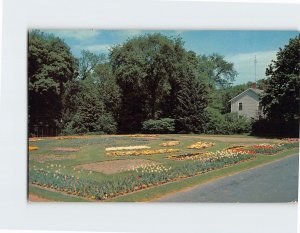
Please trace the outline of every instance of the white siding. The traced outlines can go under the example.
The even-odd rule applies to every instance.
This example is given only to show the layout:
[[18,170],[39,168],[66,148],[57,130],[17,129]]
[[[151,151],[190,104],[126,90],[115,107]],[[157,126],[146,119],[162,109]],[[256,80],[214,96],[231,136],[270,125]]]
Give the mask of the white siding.
[[[257,113],[259,101],[259,95],[250,90],[248,90],[236,98],[231,101],[231,112],[237,112],[239,116],[240,115],[243,115],[249,118],[256,118],[258,117]],[[242,103],[243,110],[239,111],[239,103]]]

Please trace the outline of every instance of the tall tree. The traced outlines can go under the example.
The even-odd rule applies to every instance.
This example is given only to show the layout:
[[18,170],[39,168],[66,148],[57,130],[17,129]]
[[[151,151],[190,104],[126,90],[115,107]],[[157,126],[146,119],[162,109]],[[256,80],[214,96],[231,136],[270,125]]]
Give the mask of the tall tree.
[[[103,59],[94,60],[93,68],[88,70],[85,67],[79,66],[79,73],[84,74],[84,78],[80,77],[72,82],[68,82],[66,93],[64,97],[65,105],[68,106],[65,110],[65,116],[64,123],[65,121],[64,134],[91,133],[116,133],[117,129],[115,120],[118,116],[119,104],[119,89],[117,85],[110,66],[108,63],[105,63],[105,55],[95,55],[90,52],[85,51],[81,54],[89,54],[89,57],[95,58],[96,57],[102,57]],[[80,60],[84,60],[88,57],[81,57]]]
[[181,39],[172,39],[157,33],[137,37],[129,40],[121,46],[114,47],[111,52],[110,58],[114,74],[121,89],[122,97],[120,120],[121,118],[120,126],[125,130],[131,130],[133,131],[141,129],[141,122],[148,119],[158,119],[162,114],[161,109],[161,105],[164,100],[164,97],[170,89],[169,82],[170,78],[176,74],[176,65],[178,62],[178,51],[183,48]]
[[95,54],[87,50],[82,50],[81,52],[81,56],[79,59],[79,78],[83,80],[84,80],[90,76],[97,65],[98,64],[105,62],[105,55],[103,54]]
[[234,67],[233,63],[226,61],[223,56],[215,53],[209,56],[205,55],[199,55],[198,58],[198,70],[202,77],[206,78],[210,88],[222,88],[230,86],[235,79],[237,75],[237,71],[234,68]]
[[177,130],[181,132],[189,133],[191,132],[195,133],[199,133],[203,132],[207,118],[206,111],[207,105],[208,107],[207,89],[205,84],[194,78],[187,78],[183,84],[181,89],[178,93],[178,104],[175,111],[175,117],[177,125]]
[[94,133],[116,133],[117,129],[116,127],[116,123],[113,116],[110,111],[108,111],[102,98],[101,97],[101,93],[95,84],[92,80],[88,78],[79,82],[77,88],[78,86],[78,91],[76,94],[76,99],[73,99],[73,103],[76,103],[76,109],[75,111],[66,123],[63,132],[66,134],[71,134]]
[[77,74],[77,64],[76,60],[71,53],[70,48],[60,38],[35,30],[30,32],[29,31],[28,44],[28,73],[29,101],[28,99],[29,107],[29,128],[31,133],[36,126],[44,126],[61,127],[60,122],[62,118],[63,107],[62,98],[65,88],[66,83],[74,78]]
[[176,129],[181,132],[191,132],[198,133],[203,131],[204,123],[206,119],[206,109],[208,105],[209,99],[207,84],[203,78],[198,74],[197,67],[198,63],[196,54],[191,51],[187,52],[185,51],[181,52],[179,61],[176,65],[176,71],[170,80],[170,91],[164,104],[166,110],[167,116],[174,118],[176,121]]
[[269,120],[284,121],[288,121],[299,120],[299,98],[300,66],[300,33],[296,38],[290,39],[288,44],[284,48],[280,48],[276,56],[276,60],[273,60],[267,69],[266,74],[268,77],[266,81],[266,87],[265,94],[262,99],[262,103],[264,107],[264,112]]

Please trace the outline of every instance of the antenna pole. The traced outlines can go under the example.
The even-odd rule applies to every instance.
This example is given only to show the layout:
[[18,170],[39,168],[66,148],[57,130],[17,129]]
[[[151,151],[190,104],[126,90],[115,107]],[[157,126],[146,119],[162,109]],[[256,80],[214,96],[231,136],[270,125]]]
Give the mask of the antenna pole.
[[255,56],[254,62],[255,68],[255,84],[256,82],[256,63],[257,65],[256,54]]

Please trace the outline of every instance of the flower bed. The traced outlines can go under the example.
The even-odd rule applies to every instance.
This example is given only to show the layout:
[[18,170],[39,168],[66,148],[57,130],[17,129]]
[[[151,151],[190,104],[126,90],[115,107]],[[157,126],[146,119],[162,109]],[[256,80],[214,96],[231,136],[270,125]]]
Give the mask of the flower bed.
[[143,145],[138,145],[140,146],[131,146],[115,147],[111,147],[104,149],[107,151],[116,151],[127,150],[131,150],[146,149],[150,149],[151,147]]
[[253,150],[248,149],[243,146],[237,146],[229,148],[225,150],[223,151],[225,151],[233,153],[250,154],[255,154],[255,151]]
[[195,153],[188,153],[176,155],[171,155],[167,157],[168,159],[175,160],[195,160],[199,159],[204,156],[206,156],[210,154],[208,151],[207,153],[201,152],[197,152]]
[[202,149],[211,147],[215,145],[215,143],[209,142],[197,142],[187,147],[189,149]]
[[38,149],[38,147],[36,146],[29,146],[29,151],[39,150]]
[[287,141],[286,140],[279,143],[273,144],[262,144],[254,145],[247,147],[249,149],[254,151],[255,153],[260,154],[266,154],[270,155],[275,154],[279,152],[287,149],[291,149],[299,147],[299,142]]
[[135,156],[148,155],[159,154],[168,153],[177,152],[180,150],[178,149],[155,149],[151,150],[145,150],[127,151],[115,151],[107,152],[106,155],[111,156]]
[[175,146],[180,144],[180,142],[178,141],[166,141],[168,142],[161,143],[160,146],[167,147]]
[[196,160],[204,162],[211,161],[211,162],[214,161],[218,160],[221,158],[231,158],[236,157],[240,155],[247,154],[252,155],[256,154],[254,152],[250,150],[247,150],[235,148],[233,149],[226,149],[221,151],[211,152],[205,152],[189,153],[176,155],[172,155],[168,156],[169,159],[176,160]]
[[281,140],[284,142],[287,143],[299,142],[300,140],[299,138],[285,138]]
[[209,161],[205,162],[199,161],[192,161],[179,167],[166,167],[162,165],[158,165],[153,167],[135,169],[129,176],[120,177],[112,181],[94,181],[63,174],[60,170],[52,171],[48,171],[41,169],[31,169],[29,172],[29,182],[34,184],[64,192],[70,194],[76,195],[91,199],[102,200],[115,197],[123,194],[135,191],[156,185],[158,185],[179,179],[189,177],[234,164],[240,162],[252,159],[255,155],[239,154],[237,156],[231,157],[220,157],[214,161]]
[[82,135],[72,135],[68,136],[59,136],[52,138],[58,140],[73,139],[88,139],[89,137],[90,136]]

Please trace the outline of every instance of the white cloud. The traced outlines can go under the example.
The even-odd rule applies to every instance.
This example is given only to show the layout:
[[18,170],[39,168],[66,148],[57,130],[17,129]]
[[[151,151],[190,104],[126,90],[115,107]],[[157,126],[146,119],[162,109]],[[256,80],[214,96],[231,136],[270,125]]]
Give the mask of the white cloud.
[[91,52],[98,53],[104,52],[108,52],[110,48],[113,45],[109,44],[95,44],[93,45],[88,45],[80,46],[80,49],[83,50],[87,50]]
[[76,39],[80,41],[82,41],[95,38],[96,37],[100,34],[100,31],[95,30],[91,29],[87,29],[71,30],[67,30],[60,29],[56,30],[43,30],[43,31],[48,33],[52,33],[57,36],[63,38],[67,38]]
[[256,79],[258,80],[266,77],[265,74],[266,69],[271,62],[272,60],[276,59],[276,55],[277,51],[257,51],[259,52],[245,53],[237,54],[230,56],[225,57],[226,60],[234,63],[234,66],[238,73],[238,75],[236,79],[235,84],[239,84],[248,82],[249,81],[255,81],[255,68],[254,61],[255,55],[257,60],[256,69]]

